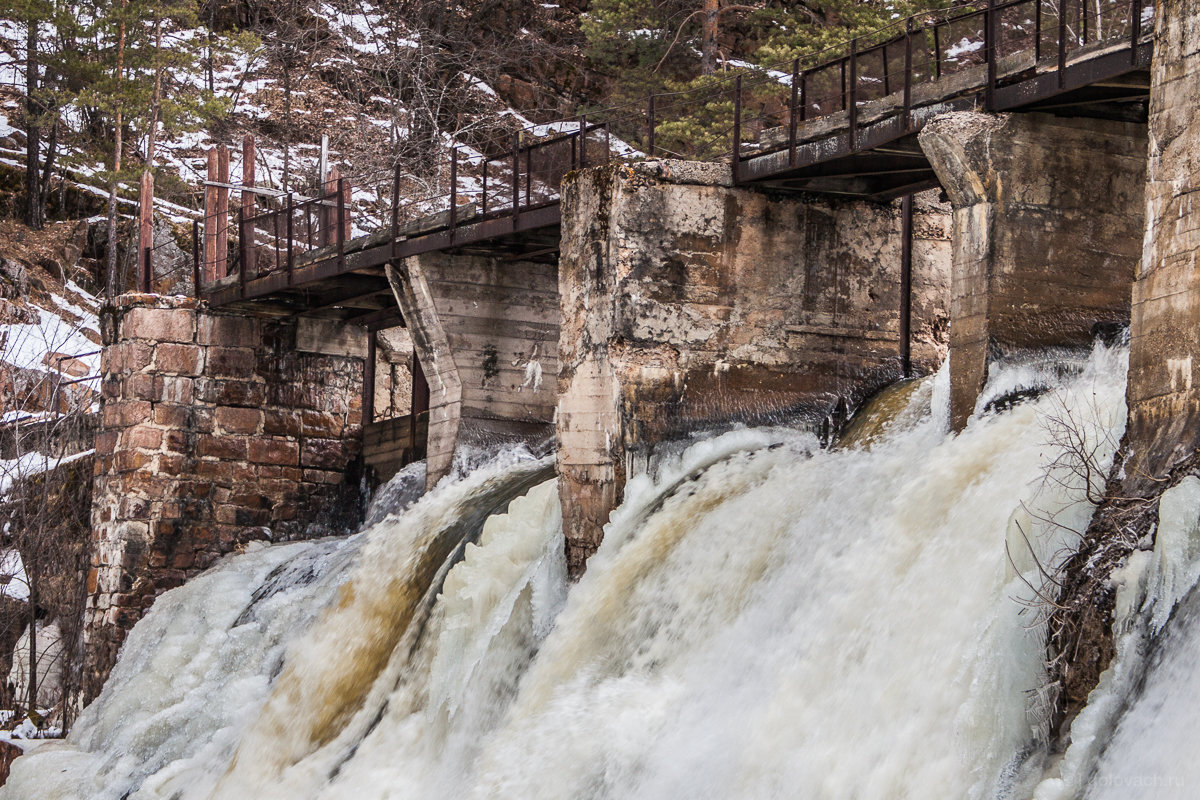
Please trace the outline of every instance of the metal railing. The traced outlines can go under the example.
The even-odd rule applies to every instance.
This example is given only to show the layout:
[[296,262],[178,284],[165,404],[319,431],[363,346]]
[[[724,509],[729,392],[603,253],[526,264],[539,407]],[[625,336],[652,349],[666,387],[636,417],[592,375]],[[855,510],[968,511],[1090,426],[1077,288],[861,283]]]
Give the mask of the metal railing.
[[[339,273],[354,235],[352,187],[391,183],[390,222],[379,219],[374,234],[389,233],[393,256],[402,237],[441,231],[449,234],[441,240],[454,247],[475,223],[508,218],[516,231],[523,214],[557,204],[562,176],[575,169],[616,161],[628,162],[663,157],[732,163],[735,183],[743,178],[742,165],[763,155],[788,151],[787,169],[799,167],[798,147],[813,125],[813,137],[843,130],[851,153],[859,150],[862,127],[884,119],[897,120],[902,134],[915,131],[915,109],[955,94],[983,94],[983,107],[994,111],[999,88],[1038,72],[1057,72],[1061,90],[1072,55],[1128,44],[1133,65],[1155,19],[1152,0],[978,0],[972,4],[915,15],[835,47],[771,67],[749,67],[703,81],[693,89],[649,95],[645,103],[609,108],[553,123],[529,125],[513,134],[511,149],[484,154],[460,144],[416,174],[401,169],[329,182],[313,198],[290,194],[267,201],[270,206],[248,217],[240,210],[195,224],[194,279],[198,297],[229,285],[236,273],[242,298],[249,282],[285,271],[292,287],[298,267],[336,259]],[[423,219],[421,230],[405,227]]]

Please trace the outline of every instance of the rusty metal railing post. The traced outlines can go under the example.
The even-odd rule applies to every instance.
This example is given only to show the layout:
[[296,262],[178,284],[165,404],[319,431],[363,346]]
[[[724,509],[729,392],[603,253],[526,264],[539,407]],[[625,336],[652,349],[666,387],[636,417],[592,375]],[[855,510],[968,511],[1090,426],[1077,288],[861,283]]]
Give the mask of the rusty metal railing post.
[[401,171],[401,167],[398,163],[394,168],[393,175],[392,200],[391,229],[391,252],[393,259],[398,248],[399,228],[399,198]]
[[519,215],[520,194],[519,189],[520,153],[520,133],[514,133],[513,148],[512,175],[512,217],[514,228]]
[[[247,282],[248,278],[245,267],[246,261],[244,256],[246,239],[244,235],[245,215],[245,211],[244,207],[238,207],[238,214],[239,246],[242,251],[241,263],[239,265],[239,282],[241,298],[245,300]],[[226,268],[228,271],[228,264]]]
[[345,266],[345,225],[346,219],[345,196],[345,179],[340,177],[337,181],[337,249],[338,269],[339,273],[344,272]]
[[735,79],[734,100],[734,116],[732,140],[732,178],[735,185],[739,182],[741,151],[742,107],[742,95],[743,77],[740,73]]
[[1035,6],[1035,38],[1034,42],[1035,64],[1040,63],[1041,59],[1042,43],[1042,5],[1045,0],[1034,0]]
[[655,95],[651,94],[648,100],[648,120],[647,153],[650,158],[654,158],[656,132]]
[[525,192],[525,204],[527,208],[532,208],[532,186],[533,172],[532,155],[535,145],[531,143],[525,150],[526,157]]
[[200,299],[201,293],[200,244],[200,222],[194,219],[193,224],[193,277],[194,295],[197,300]]
[[1080,11],[1081,45],[1087,45],[1089,37],[1089,13],[1086,0],[1080,0],[1079,5]]
[[984,47],[987,61],[987,76],[985,90],[985,109],[990,112],[995,111],[995,87],[997,79],[997,33],[995,23],[996,12],[995,0],[987,0],[987,5],[985,11]]
[[1066,50],[1067,26],[1067,0],[1059,0],[1058,5],[1059,22],[1058,29],[1058,55],[1057,69],[1058,87],[1060,90],[1065,88]]
[[856,37],[850,41],[849,70],[849,121],[848,119],[850,150],[857,150],[857,120],[858,116],[857,99],[857,59],[858,41]]
[[487,189],[488,169],[489,159],[484,158],[482,162],[482,189],[480,216],[486,216],[487,212]]
[[845,112],[848,108],[848,100],[846,79],[847,75],[847,65],[848,59],[842,58],[839,64],[840,70],[841,92],[841,110]]
[[800,74],[800,97],[799,101],[800,105],[800,122],[806,121],[807,117],[808,96],[807,96],[808,70],[803,70]]
[[578,135],[579,141],[578,164],[580,169],[587,168],[587,154],[586,150],[587,134],[587,125],[586,116],[582,115],[579,118],[579,130]]
[[457,218],[457,196],[458,162],[457,147],[451,147],[450,180],[449,235],[451,244],[453,244],[455,237]]
[[910,16],[906,21],[905,44],[905,54],[903,100],[903,127],[906,132],[911,129],[911,98],[913,67],[913,36],[914,28],[913,21]]
[[293,194],[289,192],[286,199],[287,218],[286,219],[286,252],[287,274],[288,277],[287,286],[294,286],[293,218],[294,216],[294,201]]
[[1139,45],[1142,34],[1142,16],[1143,4],[1142,0],[1131,0],[1131,65],[1136,65],[1138,61],[1138,53]]
[[604,125],[605,137],[605,142],[604,163],[606,164],[611,161],[611,125],[610,121],[605,121]]
[[792,68],[789,126],[789,165],[795,167],[797,160],[797,139],[799,94],[800,90],[799,83],[800,79],[799,58],[794,58]]
[[932,29],[934,44],[934,62],[935,80],[940,80],[942,73],[942,65],[940,41],[940,28],[939,24],[935,22]]

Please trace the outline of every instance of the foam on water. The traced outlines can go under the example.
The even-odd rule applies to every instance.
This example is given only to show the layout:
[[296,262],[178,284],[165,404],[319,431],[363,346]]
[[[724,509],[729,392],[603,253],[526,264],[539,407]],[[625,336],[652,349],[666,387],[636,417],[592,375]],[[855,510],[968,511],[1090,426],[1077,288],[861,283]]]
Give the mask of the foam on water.
[[[925,381],[867,449],[820,450],[810,434],[777,428],[734,431],[694,445],[631,481],[584,578],[567,592],[557,491],[544,462],[517,459],[453,480],[349,542],[267,548],[230,561],[162,599],[131,637],[114,677],[63,748],[18,759],[6,799],[36,785],[39,796],[187,800],[191,798],[672,798],[986,798],[1026,794],[1043,731],[1044,640],[1035,588],[1091,517],[1086,471],[1073,469],[1056,431],[1066,417],[1097,450],[1102,475],[1124,423],[1125,350],[1100,347],[1068,371],[1033,375],[1047,391],[1002,413],[980,413],[959,436],[946,433],[946,375]],[[275,613],[237,624],[269,573],[301,556],[318,565],[309,583],[279,588]],[[1027,371],[994,377],[992,397],[1031,381]],[[208,697],[221,707],[185,720]],[[41,776],[63,774],[51,787]]]

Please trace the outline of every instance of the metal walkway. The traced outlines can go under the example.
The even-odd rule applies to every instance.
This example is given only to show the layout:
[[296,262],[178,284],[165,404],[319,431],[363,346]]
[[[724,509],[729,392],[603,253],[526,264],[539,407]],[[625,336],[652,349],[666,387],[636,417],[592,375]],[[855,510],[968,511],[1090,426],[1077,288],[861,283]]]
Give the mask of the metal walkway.
[[[1155,9],[1141,0],[990,0],[910,18],[826,52],[773,69],[750,69],[699,90],[650,97],[644,107],[629,106],[518,131],[510,150],[488,156],[457,146],[421,180],[433,193],[415,191],[413,176],[391,173],[390,220],[369,235],[354,235],[350,213],[351,186],[379,185],[379,176],[329,181],[315,197],[284,196],[260,213],[224,210],[208,214],[194,253],[197,294],[212,304],[270,316],[305,314],[341,319],[377,329],[401,323],[383,271],[389,261],[435,251],[478,253],[514,260],[556,260],[560,233],[559,184],[569,171],[600,164],[658,158],[730,162],[735,183],[786,191],[886,200],[939,185],[915,138],[932,117],[954,110],[1027,111],[1145,121]],[[680,142],[672,134],[682,118],[707,121],[704,134]]]

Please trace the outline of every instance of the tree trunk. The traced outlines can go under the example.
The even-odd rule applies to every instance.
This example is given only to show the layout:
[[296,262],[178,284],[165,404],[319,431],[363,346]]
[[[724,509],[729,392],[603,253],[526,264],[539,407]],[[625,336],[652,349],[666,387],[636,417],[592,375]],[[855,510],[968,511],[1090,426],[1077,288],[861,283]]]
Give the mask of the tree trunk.
[[[285,124],[282,131],[283,137],[283,164],[282,189],[286,194],[290,189],[290,126]],[[291,82],[291,67],[290,59],[283,64],[284,120],[292,120],[291,103],[292,99]],[[318,181],[323,181],[325,176],[318,176]]]
[[28,708],[30,712],[36,711],[37,705],[38,678],[37,671],[37,613],[39,577],[36,556],[26,567],[26,576],[28,580],[29,631],[28,650]]
[[701,73],[705,75],[712,74],[715,68],[715,58],[716,42],[718,31],[719,0],[703,0],[702,28]]
[[26,44],[26,131],[27,137],[25,183],[26,204],[24,216],[25,225],[39,231],[44,225],[44,211],[40,201],[42,196],[39,171],[40,129],[39,111],[36,98],[38,78],[38,20],[32,12],[29,17]]
[[[106,260],[106,295],[111,300],[118,295],[117,257],[117,200],[118,174],[121,168],[123,136],[123,115],[119,99],[115,116],[113,168],[110,180],[107,217],[108,250]],[[116,73],[118,84],[123,76],[125,37],[126,30],[124,20],[119,24]],[[126,7],[126,0],[121,1],[122,8]]]

